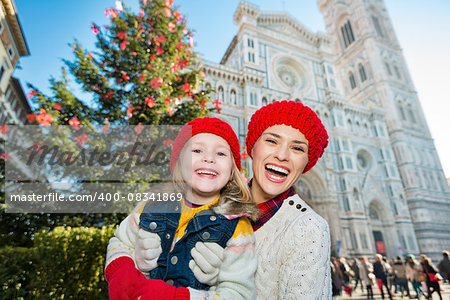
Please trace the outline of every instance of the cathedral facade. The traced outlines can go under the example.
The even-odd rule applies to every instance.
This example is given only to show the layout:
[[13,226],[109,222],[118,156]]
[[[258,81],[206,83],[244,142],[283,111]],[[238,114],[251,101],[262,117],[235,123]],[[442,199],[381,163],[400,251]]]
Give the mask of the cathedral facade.
[[[238,134],[243,151],[248,123],[253,113],[262,106],[274,101],[288,99],[301,102],[315,110],[328,130],[330,142],[324,156],[312,170],[301,176],[296,185],[298,192],[330,225],[332,249],[336,255],[345,256],[373,255],[378,252],[391,257],[399,255],[424,253],[436,259],[442,250],[450,248],[450,192],[416,92],[383,0],[319,0],[318,5],[324,17],[327,33],[313,33],[287,13],[263,12],[255,5],[245,2],[240,3],[234,15],[234,22],[239,28],[220,63],[203,61],[208,83],[216,90],[216,96],[222,104],[221,118],[226,119]],[[243,162],[251,177],[251,158]]]

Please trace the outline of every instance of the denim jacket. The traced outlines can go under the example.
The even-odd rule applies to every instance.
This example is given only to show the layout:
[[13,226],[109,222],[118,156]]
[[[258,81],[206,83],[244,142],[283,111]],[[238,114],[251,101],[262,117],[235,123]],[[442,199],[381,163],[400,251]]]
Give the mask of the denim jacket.
[[179,223],[181,207],[181,202],[166,203],[153,205],[146,205],[140,217],[139,226],[143,229],[150,232],[158,234],[161,240],[162,253],[158,259],[158,267],[150,271],[150,278],[163,280],[172,285],[178,287],[190,287],[201,290],[208,290],[209,286],[201,283],[195,278],[193,273],[188,266],[189,262],[192,258],[190,252],[197,242],[211,242],[218,243],[221,247],[225,248],[228,240],[232,237],[238,223],[239,218],[229,220],[222,215],[216,214],[211,209],[201,211],[194,216],[189,222],[186,228],[185,234],[176,242],[172,249],[173,240]]

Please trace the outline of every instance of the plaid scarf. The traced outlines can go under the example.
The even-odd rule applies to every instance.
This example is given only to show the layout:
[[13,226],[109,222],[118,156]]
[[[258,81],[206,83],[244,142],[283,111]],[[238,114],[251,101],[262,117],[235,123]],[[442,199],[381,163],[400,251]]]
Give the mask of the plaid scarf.
[[[261,212],[260,218],[256,221],[252,222],[252,226],[254,231],[258,230],[261,227],[272,217],[274,216],[281,206],[284,200],[294,195],[295,191],[293,187],[291,187],[281,194],[270,200],[257,204],[257,205]],[[249,184],[251,187],[251,180]]]

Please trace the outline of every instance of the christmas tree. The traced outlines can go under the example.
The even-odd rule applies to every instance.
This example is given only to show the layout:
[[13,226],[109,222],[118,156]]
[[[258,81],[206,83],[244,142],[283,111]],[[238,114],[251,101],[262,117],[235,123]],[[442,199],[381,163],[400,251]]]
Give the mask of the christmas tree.
[[219,110],[218,101],[213,108],[208,97],[211,90],[199,90],[204,74],[199,67],[193,48],[193,34],[186,26],[186,20],[177,9],[173,8],[173,0],[141,0],[139,13],[132,12],[118,0],[115,8],[106,9],[105,13],[111,24],[102,27],[94,23],[91,28],[96,37],[96,51],[86,51],[77,40],[72,44],[74,55],[74,61],[64,60],[70,73],[81,87],[92,98],[85,100],[79,99],[69,89],[68,73],[63,68],[61,80],[50,79],[53,96],[45,95],[30,83],[32,91],[29,95],[38,106],[36,112],[28,116],[29,121],[47,125],[66,125],[77,126],[81,124],[90,125],[106,124],[139,125],[183,124],[197,117],[205,116],[213,110]]

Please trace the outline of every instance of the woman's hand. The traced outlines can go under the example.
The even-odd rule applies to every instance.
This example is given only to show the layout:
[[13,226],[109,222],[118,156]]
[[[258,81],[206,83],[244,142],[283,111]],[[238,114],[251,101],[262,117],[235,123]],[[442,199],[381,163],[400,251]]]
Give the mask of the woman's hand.
[[157,267],[157,261],[159,257],[162,252],[161,243],[160,237],[155,233],[148,232],[140,228],[136,241],[135,252],[135,258],[136,264],[139,270],[143,272],[149,272]]
[[219,273],[220,267],[224,259],[224,249],[219,245],[215,243],[197,242],[195,246],[191,251],[192,259],[189,263],[189,267],[192,271],[197,280],[204,284],[211,286],[216,286]]

